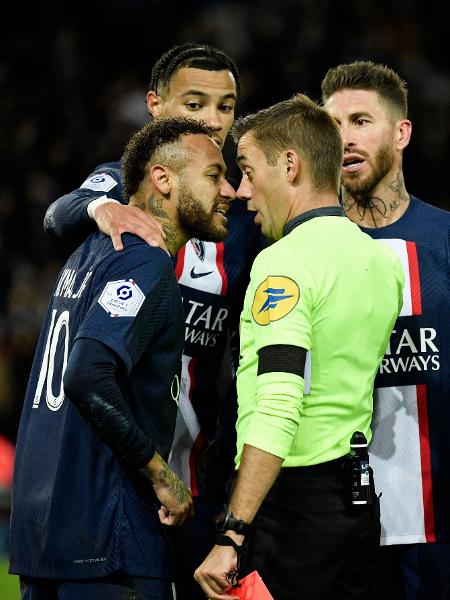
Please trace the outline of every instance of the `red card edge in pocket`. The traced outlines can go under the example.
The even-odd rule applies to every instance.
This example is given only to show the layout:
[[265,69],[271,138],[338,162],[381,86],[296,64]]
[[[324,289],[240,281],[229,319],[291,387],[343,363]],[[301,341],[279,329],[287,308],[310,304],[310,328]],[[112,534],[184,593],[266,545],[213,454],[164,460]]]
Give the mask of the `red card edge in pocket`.
[[257,571],[253,571],[245,577],[239,581],[239,587],[235,588],[231,588],[226,591],[226,594],[237,596],[241,600],[274,600],[273,596],[270,593],[263,581],[261,577]]

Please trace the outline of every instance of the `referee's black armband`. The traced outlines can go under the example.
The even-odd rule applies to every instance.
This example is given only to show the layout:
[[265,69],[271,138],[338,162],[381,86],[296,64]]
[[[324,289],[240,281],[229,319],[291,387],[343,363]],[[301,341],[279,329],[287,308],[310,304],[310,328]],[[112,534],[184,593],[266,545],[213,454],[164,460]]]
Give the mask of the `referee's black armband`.
[[276,372],[285,372],[304,377],[305,363],[307,350],[301,347],[285,344],[277,344],[261,348],[258,353],[259,358],[258,363],[258,369],[257,376],[261,375],[265,373]]

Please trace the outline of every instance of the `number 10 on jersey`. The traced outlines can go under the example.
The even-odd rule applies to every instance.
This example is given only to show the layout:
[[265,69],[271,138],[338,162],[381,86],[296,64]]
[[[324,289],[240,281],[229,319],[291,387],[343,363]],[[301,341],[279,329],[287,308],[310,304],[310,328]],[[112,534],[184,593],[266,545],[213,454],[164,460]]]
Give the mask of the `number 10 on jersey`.
[[[63,311],[56,320],[57,310],[53,310],[47,337],[37,386],[33,402],[33,408],[38,408],[39,406],[44,385],[46,386],[46,403],[49,409],[53,411],[58,411],[64,400],[63,377],[67,365],[68,355],[69,333],[69,311]],[[59,385],[59,391],[56,397],[53,392],[54,387],[53,381],[55,370],[55,361],[59,375],[59,381],[55,382],[57,389]],[[64,336],[63,340],[63,351],[61,354],[61,347],[58,343],[61,336]],[[60,350],[57,355],[58,346]],[[60,366],[62,357],[62,367]]]

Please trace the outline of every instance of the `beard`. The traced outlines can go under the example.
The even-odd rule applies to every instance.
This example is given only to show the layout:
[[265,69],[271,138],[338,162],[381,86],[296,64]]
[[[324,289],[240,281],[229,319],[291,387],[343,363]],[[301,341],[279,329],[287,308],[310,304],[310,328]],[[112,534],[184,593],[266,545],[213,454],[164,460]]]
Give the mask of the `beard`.
[[223,241],[228,234],[228,230],[225,224],[220,224],[215,221],[215,216],[212,210],[209,212],[205,210],[200,200],[197,200],[192,193],[191,189],[187,183],[180,184],[178,207],[178,217],[180,225],[188,234],[190,238],[196,238],[203,241],[218,242]]
[[377,186],[381,180],[385,177],[392,167],[394,160],[394,152],[391,142],[387,142],[378,149],[373,162],[373,169],[371,173],[365,177],[355,176],[341,176],[341,182],[346,192],[357,201],[365,200],[372,195],[373,191]]

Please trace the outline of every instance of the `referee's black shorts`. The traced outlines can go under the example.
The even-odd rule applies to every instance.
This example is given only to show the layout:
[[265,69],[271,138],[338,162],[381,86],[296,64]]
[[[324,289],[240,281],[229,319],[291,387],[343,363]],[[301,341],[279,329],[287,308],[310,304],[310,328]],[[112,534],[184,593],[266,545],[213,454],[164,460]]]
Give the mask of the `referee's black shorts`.
[[344,471],[342,458],[331,462],[308,467],[283,468],[279,476],[260,508],[246,539],[247,554],[243,561],[241,574],[245,574],[257,569],[275,600],[367,600],[375,597],[375,577],[380,535],[379,503],[373,489],[374,504],[370,505],[351,505],[349,484]]

